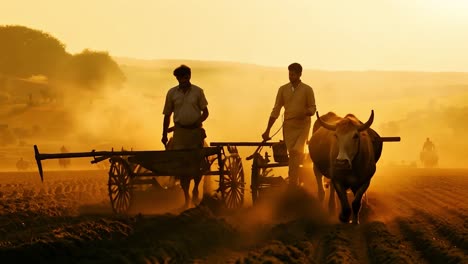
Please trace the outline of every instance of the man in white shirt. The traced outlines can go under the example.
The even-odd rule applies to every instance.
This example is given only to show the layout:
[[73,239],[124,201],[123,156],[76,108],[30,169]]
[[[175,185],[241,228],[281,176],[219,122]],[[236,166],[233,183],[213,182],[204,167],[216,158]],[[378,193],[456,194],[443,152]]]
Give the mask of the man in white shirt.
[[280,114],[281,108],[284,107],[283,137],[289,154],[289,183],[292,185],[298,185],[298,169],[303,160],[305,144],[309,135],[311,124],[311,116],[315,114],[316,108],[314,93],[312,88],[308,85],[302,82],[300,78],[302,74],[302,66],[298,63],[293,63],[288,66],[290,82],[280,87],[278,91],[273,109],[270,116],[266,130],[262,135],[263,140],[270,140],[270,130],[273,125]]

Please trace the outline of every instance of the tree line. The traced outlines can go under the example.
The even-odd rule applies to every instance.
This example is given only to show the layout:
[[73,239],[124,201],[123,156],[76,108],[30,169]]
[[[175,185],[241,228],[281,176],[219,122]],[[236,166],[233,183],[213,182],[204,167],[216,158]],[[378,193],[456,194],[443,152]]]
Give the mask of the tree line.
[[5,26],[0,26],[0,76],[20,78],[28,78],[32,76],[41,75],[46,77],[49,81],[70,83],[80,87],[92,89],[102,85],[121,85],[125,80],[125,76],[119,66],[110,56],[108,52],[85,50],[77,54],[71,54],[67,52],[63,43],[53,36],[45,32],[18,25],[7,25]]

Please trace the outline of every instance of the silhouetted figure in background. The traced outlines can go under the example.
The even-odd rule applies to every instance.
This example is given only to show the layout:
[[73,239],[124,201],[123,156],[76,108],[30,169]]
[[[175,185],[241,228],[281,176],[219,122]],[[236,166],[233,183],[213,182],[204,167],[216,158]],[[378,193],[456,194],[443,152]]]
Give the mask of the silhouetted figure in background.
[[[59,164],[62,168],[66,168],[70,165],[71,161],[69,158],[62,158],[58,160]],[[68,151],[66,147],[64,146],[62,146],[60,150],[62,154],[63,153],[68,153]]]
[[435,146],[433,142],[432,142],[428,137],[424,143],[423,147],[423,151],[433,151],[435,150]]
[[420,154],[420,160],[422,163],[424,167],[436,167],[438,164],[438,155],[436,151],[434,143],[433,143],[428,137],[424,143],[423,148]]
[[30,166],[30,162],[27,161],[22,158],[24,157],[22,157],[17,161],[16,166],[19,171],[23,171],[28,170]]

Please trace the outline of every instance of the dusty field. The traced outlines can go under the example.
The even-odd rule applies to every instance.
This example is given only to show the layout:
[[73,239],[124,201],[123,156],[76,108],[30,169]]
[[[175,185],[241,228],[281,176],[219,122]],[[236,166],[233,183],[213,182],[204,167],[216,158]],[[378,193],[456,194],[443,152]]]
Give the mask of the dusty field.
[[[315,200],[313,193],[297,192],[293,195],[273,197],[267,203],[234,212],[220,212],[215,200],[205,199],[202,206],[183,211],[176,210],[182,203],[181,193],[141,196],[141,210],[146,209],[147,214],[124,217],[112,215],[108,199],[106,171],[94,171],[46,172],[45,182],[41,183],[36,172],[0,174],[0,259],[2,263],[36,262],[79,263],[257,263],[468,263],[468,170],[442,169],[429,170],[400,168],[377,173],[368,192],[369,201],[362,213],[361,226],[337,223],[336,216],[330,217]],[[142,206],[153,204],[152,211]],[[149,197],[153,200],[145,204],[145,199]]]

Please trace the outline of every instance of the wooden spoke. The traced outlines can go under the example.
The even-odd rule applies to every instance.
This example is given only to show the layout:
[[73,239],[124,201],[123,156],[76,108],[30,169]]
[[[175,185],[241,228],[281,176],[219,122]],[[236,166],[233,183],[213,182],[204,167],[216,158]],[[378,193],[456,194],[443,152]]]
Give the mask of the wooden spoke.
[[132,191],[131,176],[132,178],[130,167],[127,161],[120,157],[111,157],[111,165],[109,171],[108,189],[112,208],[115,213],[119,214],[123,214],[127,213],[130,207],[132,200]]
[[232,209],[239,208],[243,205],[245,188],[244,173],[241,159],[238,154],[233,154],[227,157],[226,157],[224,161],[225,171],[228,171],[227,175],[221,175],[222,179],[220,179],[220,189],[222,192],[222,196],[226,207]]

